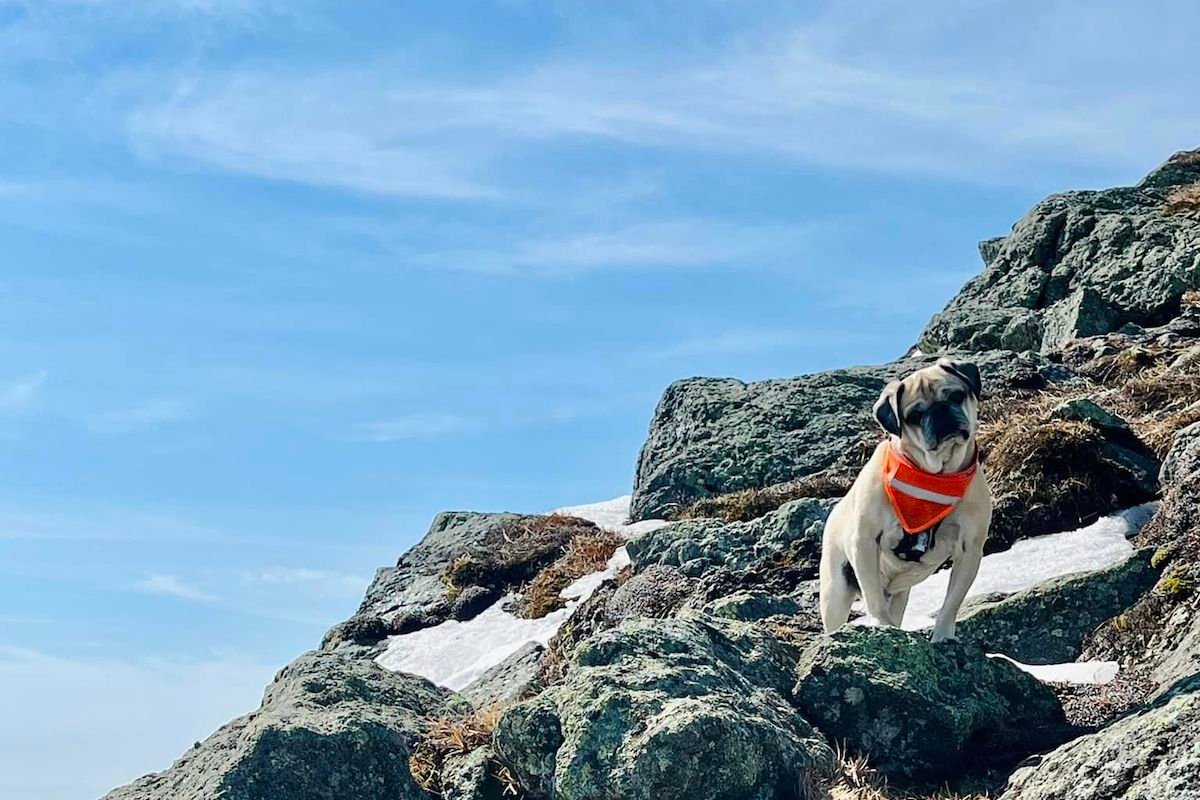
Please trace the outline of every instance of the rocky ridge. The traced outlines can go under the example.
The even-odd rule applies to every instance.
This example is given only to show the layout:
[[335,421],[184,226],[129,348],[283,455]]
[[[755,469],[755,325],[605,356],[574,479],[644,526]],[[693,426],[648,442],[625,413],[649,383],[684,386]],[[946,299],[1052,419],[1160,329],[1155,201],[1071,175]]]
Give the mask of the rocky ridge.
[[[227,724],[164,771],[112,792],[110,800],[330,800],[650,797],[875,800],[936,796],[946,781],[962,792],[1013,800],[1152,800],[1200,797],[1200,345],[1200,219],[1167,211],[1174,188],[1200,182],[1200,151],[1177,155],[1133,188],[1059,194],[1039,204],[1004,237],[981,244],[985,267],[927,326],[918,349],[894,363],[761,383],[695,378],[671,385],[659,405],[638,462],[631,512],[635,520],[666,515],[679,519],[626,544],[633,566],[582,602],[549,645],[522,647],[458,694],[375,663],[387,638],[452,620],[469,620],[506,593],[526,589],[575,538],[591,536],[595,525],[571,518],[460,512],[440,515],[421,542],[376,576],[358,613],[277,676],[258,711]],[[1078,525],[1128,505],[1162,497],[1127,561],[1094,572],[1063,576],[1011,595],[975,599],[960,614],[960,642],[930,645],[923,634],[852,628],[824,637],[816,620],[815,566],[830,492],[793,484],[755,504],[752,519],[711,519],[700,500],[769,489],[813,475],[851,473],[878,438],[868,410],[886,381],[948,352],[977,361],[989,396],[982,440],[994,453],[987,470],[1001,506],[992,547]],[[1123,670],[1113,683],[1091,688],[1050,687],[985,650],[1032,664],[1110,658]]]

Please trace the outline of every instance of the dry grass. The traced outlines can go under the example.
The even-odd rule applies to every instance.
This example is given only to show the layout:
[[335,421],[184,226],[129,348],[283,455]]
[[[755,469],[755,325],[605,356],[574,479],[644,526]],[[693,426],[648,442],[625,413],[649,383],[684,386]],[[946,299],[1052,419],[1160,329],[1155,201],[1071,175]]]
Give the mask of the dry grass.
[[560,557],[564,549],[573,539],[597,533],[600,529],[589,521],[560,514],[516,518],[497,526],[482,543],[459,555],[448,565],[441,578],[449,588],[452,596],[469,586],[481,586],[497,592],[527,582],[548,565]]
[[1172,215],[1200,216],[1200,184],[1187,185],[1175,189],[1168,195],[1165,208],[1165,213]]
[[749,489],[701,499],[688,506],[669,513],[668,518],[675,520],[698,518],[714,518],[729,522],[749,521],[774,511],[787,502],[802,498],[816,498],[839,497],[847,492],[855,477],[855,471],[839,471],[828,470],[791,481],[766,487]]
[[1114,411],[1124,417],[1135,431],[1160,458],[1166,454],[1177,431],[1200,419],[1200,365],[1192,364],[1179,369],[1163,366],[1145,370],[1124,382],[1113,396],[1111,405]]
[[810,789],[810,797],[827,797],[831,800],[988,800],[989,794],[974,792],[964,794],[945,787],[925,792],[916,792],[897,789],[890,786],[885,778],[871,767],[866,756],[849,754],[839,748],[834,776],[829,777],[826,785],[819,789],[824,793],[812,794]]
[[[498,704],[475,710],[466,716],[430,718],[425,736],[414,749],[409,760],[410,772],[420,788],[435,795],[440,795],[442,772],[445,762],[449,757],[468,754],[480,747],[490,744],[496,726],[504,708]],[[498,763],[493,763],[493,777],[497,780],[505,795],[519,795],[516,781],[506,767]]]
[[625,541],[621,536],[610,531],[599,529],[594,532],[577,536],[567,544],[562,556],[536,575],[522,591],[522,597],[516,608],[517,615],[524,618],[533,619],[541,618],[565,605],[565,601],[559,594],[577,578],[603,570],[615,552]]

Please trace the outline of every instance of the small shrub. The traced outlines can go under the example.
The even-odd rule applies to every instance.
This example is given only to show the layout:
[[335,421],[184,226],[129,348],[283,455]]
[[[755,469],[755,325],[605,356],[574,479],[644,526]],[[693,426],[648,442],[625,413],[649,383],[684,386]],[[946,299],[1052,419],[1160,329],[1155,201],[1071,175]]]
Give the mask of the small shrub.
[[579,535],[568,543],[562,556],[539,573],[521,592],[522,597],[516,608],[517,616],[534,620],[540,618],[566,605],[560,593],[576,579],[605,569],[616,550],[625,542],[619,534],[600,529],[592,533]]
[[480,747],[490,744],[496,725],[503,710],[503,706],[493,705],[472,712],[464,716],[430,718],[427,722],[427,728],[423,739],[416,745],[409,759],[410,772],[418,786],[425,791],[440,795],[442,771],[447,758],[454,755],[465,755]]
[[1193,184],[1175,189],[1167,197],[1165,212],[1171,215],[1182,215],[1193,216],[1200,215],[1200,184]]
[[1195,585],[1191,582],[1178,575],[1169,575],[1162,578],[1154,589],[1166,597],[1174,599],[1180,599],[1188,596],[1194,591]]

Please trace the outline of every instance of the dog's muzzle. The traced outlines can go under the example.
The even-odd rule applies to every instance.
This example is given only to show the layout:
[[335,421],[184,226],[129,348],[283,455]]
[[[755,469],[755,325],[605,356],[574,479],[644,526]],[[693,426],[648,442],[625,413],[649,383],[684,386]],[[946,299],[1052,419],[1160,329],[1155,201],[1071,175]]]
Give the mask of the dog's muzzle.
[[965,413],[960,405],[946,402],[938,402],[929,407],[922,418],[922,432],[930,449],[934,449],[949,439],[956,437],[960,437],[965,440],[969,437],[969,425]]

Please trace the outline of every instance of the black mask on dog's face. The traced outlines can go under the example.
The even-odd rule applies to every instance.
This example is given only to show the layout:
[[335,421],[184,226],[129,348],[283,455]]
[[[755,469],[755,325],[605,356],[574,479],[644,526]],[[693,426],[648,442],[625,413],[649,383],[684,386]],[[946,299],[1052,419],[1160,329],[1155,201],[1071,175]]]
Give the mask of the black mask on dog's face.
[[902,381],[892,381],[884,390],[875,406],[875,417],[884,430],[931,452],[953,439],[969,440],[973,432],[971,407],[979,398],[981,386],[977,367],[973,364],[942,359],[937,364],[937,373],[931,374],[926,369]]

